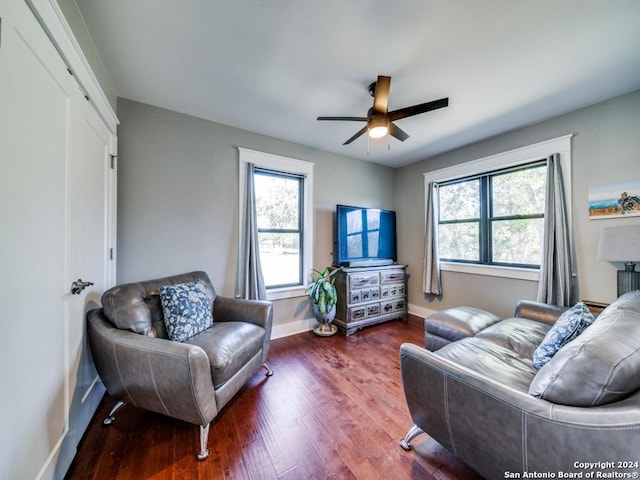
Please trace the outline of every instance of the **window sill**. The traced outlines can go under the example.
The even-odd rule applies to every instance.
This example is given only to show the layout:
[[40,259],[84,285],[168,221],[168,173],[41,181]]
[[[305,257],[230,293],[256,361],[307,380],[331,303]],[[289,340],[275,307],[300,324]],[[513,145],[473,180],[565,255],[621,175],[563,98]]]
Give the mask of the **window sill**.
[[304,286],[296,286],[288,287],[269,289],[267,291],[267,298],[269,301],[300,297],[307,296]]
[[461,273],[466,273],[499,277],[523,280],[534,281],[539,281],[539,269],[532,269],[500,266],[488,265],[481,265],[452,262],[440,262],[441,271],[449,271]]

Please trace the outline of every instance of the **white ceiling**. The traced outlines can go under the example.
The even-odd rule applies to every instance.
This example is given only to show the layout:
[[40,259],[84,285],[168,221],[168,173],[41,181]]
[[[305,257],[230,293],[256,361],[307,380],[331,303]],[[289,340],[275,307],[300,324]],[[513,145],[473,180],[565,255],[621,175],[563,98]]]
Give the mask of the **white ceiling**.
[[[462,145],[546,119],[640,88],[640,0],[117,0],[76,0],[118,96],[321,149],[391,166],[402,166]],[[366,134],[346,147],[341,144],[364,125],[358,122],[316,122],[316,116],[365,116],[372,102],[366,87],[380,75],[392,76],[389,111],[449,96],[450,107],[397,121],[397,125],[411,136],[407,141],[371,142],[369,156]]]

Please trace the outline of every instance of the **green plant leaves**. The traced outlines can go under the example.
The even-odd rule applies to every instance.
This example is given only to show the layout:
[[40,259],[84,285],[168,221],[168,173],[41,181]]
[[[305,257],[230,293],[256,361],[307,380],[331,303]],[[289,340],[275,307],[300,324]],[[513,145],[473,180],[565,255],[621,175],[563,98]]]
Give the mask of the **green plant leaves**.
[[305,290],[309,292],[309,297],[312,302],[317,305],[320,313],[324,314],[331,310],[336,303],[337,299],[337,291],[334,285],[335,279],[333,276],[338,272],[337,268],[332,270],[330,266],[326,266],[322,272],[314,268],[311,270],[319,276],[316,280],[307,286]]

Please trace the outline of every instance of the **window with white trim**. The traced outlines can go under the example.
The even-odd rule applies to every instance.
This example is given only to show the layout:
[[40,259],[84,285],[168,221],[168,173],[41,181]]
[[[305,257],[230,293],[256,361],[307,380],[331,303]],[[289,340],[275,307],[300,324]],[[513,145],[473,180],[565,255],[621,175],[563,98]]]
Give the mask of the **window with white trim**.
[[[477,179],[484,175],[504,173],[504,177],[496,178],[496,183],[502,182],[509,188],[515,180],[513,176],[506,175],[527,166],[531,166],[555,153],[560,154],[566,198],[571,199],[571,141],[573,134],[564,136],[430,172],[424,173],[425,189],[425,206],[431,182],[441,186],[461,184],[456,192],[454,188],[444,194],[454,198],[471,190],[476,191],[476,186],[471,184],[461,185],[467,180]],[[493,261],[481,262],[483,252],[479,237],[477,250],[457,249],[461,236],[449,233],[449,237],[439,239],[441,270],[537,281],[539,276],[539,270],[531,260],[521,260],[525,258],[533,258],[533,251],[515,255],[508,242],[499,245],[493,256],[488,258],[486,246],[484,256]],[[491,235],[506,235],[511,243],[517,243],[518,235],[513,236],[510,230],[516,230],[517,222],[531,216],[539,215],[540,209],[534,200],[524,209],[500,199],[494,208],[494,217],[490,216],[489,204],[486,204],[487,214],[485,222],[492,227],[485,227],[485,244],[490,245]],[[466,220],[480,219],[481,213],[472,213],[472,206],[461,204],[458,213],[445,212],[444,220],[460,220],[460,225]],[[467,229],[466,235],[475,235],[475,229],[470,225],[457,227],[459,230]],[[534,219],[526,228],[531,232],[537,232]],[[506,195],[500,194],[500,197],[509,199],[509,189],[505,189]],[[478,192],[482,192],[482,181],[478,181],[477,188]],[[567,206],[568,214],[571,215],[571,200]],[[484,189],[485,193],[489,187],[485,185]],[[444,227],[454,230],[456,227]],[[443,227],[439,220],[439,228]],[[478,209],[482,208],[479,201]]]
[[278,172],[257,167],[254,171],[255,196],[259,250],[261,265],[266,288],[269,289],[295,286],[304,283],[302,262],[304,251],[303,193],[304,177],[300,175]]
[[254,164],[254,178],[259,247],[261,266],[267,290],[267,295],[270,300],[303,296],[308,274],[312,269],[313,215],[313,163],[243,148],[239,148],[239,199],[245,198],[245,187],[244,180],[248,163]]
[[541,261],[544,226],[546,161],[526,165],[439,183],[439,240],[440,260],[528,268],[538,268]]

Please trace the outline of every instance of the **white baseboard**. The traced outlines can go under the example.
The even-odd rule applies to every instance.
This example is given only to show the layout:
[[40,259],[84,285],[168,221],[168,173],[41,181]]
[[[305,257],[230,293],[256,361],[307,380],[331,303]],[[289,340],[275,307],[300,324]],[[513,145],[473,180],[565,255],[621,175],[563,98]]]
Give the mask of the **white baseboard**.
[[412,304],[408,304],[408,310],[410,314],[425,318],[430,315],[437,312],[437,310],[434,310]]
[[[310,319],[297,320],[293,322],[289,322],[284,324],[273,325],[271,339],[275,339],[290,336],[312,330],[317,322],[314,318],[308,318]],[[408,304],[408,309],[409,313],[416,316],[424,318],[438,311],[412,304]]]
[[313,318],[305,319],[278,325],[273,325],[272,330],[271,339],[281,338],[312,330],[317,322],[314,317]]

